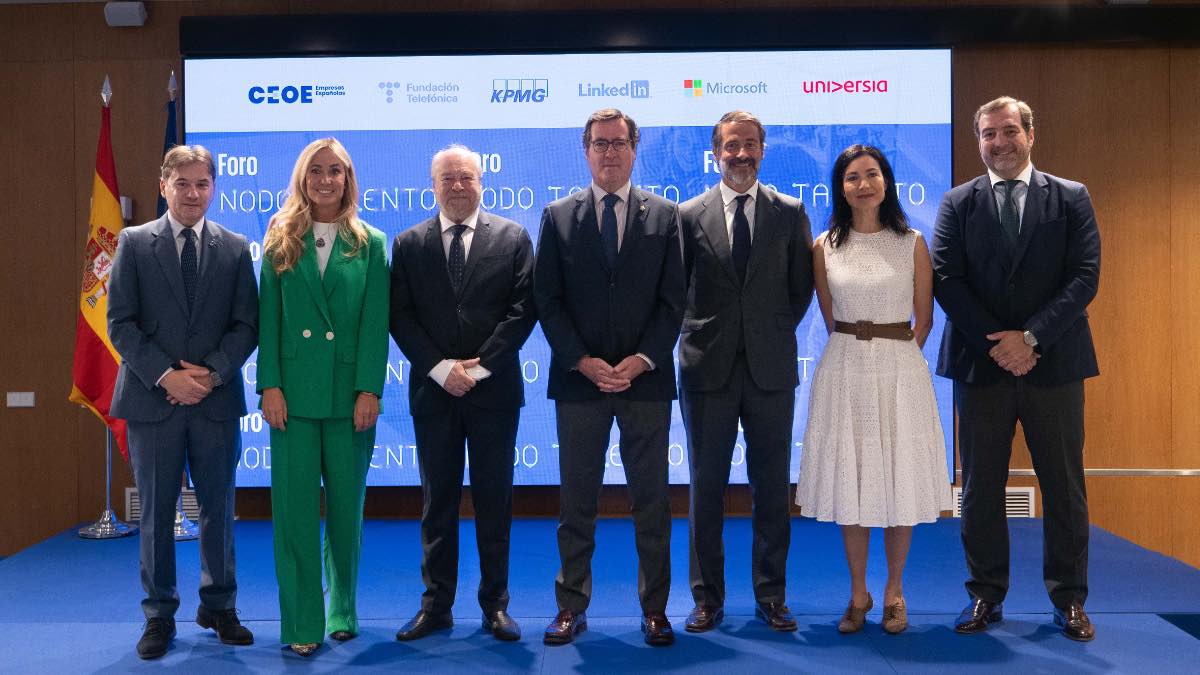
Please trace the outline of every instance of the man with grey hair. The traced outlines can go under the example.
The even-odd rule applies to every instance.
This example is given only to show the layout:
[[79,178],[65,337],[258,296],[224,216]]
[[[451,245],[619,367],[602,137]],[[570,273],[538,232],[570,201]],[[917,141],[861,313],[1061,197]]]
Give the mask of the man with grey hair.
[[1100,237],[1087,187],[1037,170],[1029,160],[1034,139],[1033,110],[1023,101],[1003,96],[981,106],[974,116],[974,131],[987,173],[947,192],[939,209],[932,246],[935,295],[947,316],[936,373],[954,380],[959,444],[963,472],[962,537],[970,577],[965,586],[971,599],[954,626],[959,633],[977,633],[1003,618],[1002,605],[1009,586],[1009,544],[1004,501],[1015,424],[1021,423],[1042,494],[1044,548],[1043,577],[1054,608],[1054,620],[1068,638],[1085,642],[1094,638],[1094,629],[1083,607],[1087,597],[1088,513],[1084,476],[1084,379],[1099,374],[1086,309],[1097,293],[1100,265]]
[[536,323],[532,297],[533,250],[531,240],[522,225],[479,209],[482,195],[480,156],[464,146],[454,144],[433,155],[430,172],[439,213],[395,237],[391,273],[390,333],[411,364],[409,397],[424,497],[421,521],[423,593],[420,611],[396,633],[397,640],[413,640],[452,626],[451,608],[457,591],[459,514],[465,446],[470,450],[469,470],[481,572],[478,594],[483,628],[502,641],[519,640],[520,626],[507,612],[514,445],[524,396],[518,353]]
[[127,420],[130,461],[141,502],[141,578],[147,596],[141,603],[147,622],[136,650],[143,660],[163,656],[176,632],[174,615],[179,605],[175,572],[174,515],[184,463],[189,467],[199,505],[201,581],[196,622],[204,628],[214,628],[224,644],[251,645],[254,637],[237,619],[233,536],[234,476],[241,449],[239,419],[247,413],[240,368],[257,345],[258,297],[248,242],[205,217],[215,187],[212,155],[201,146],[176,146],[166,153],[161,169],[160,190],[169,210],[155,221],[121,231],[111,278],[107,316],[110,339],[122,359],[113,393],[111,415]]

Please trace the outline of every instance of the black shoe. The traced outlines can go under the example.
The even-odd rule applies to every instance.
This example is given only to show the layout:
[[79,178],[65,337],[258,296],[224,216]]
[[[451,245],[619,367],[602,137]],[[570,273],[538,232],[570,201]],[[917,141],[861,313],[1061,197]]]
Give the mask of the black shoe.
[[676,641],[671,624],[665,615],[660,613],[645,615],[641,623],[641,629],[644,635],[644,642],[651,646],[670,646]]
[[773,630],[783,632],[791,632],[797,630],[797,624],[789,609],[783,603],[759,603],[756,608],[756,616],[763,621]]
[[689,614],[685,623],[685,629],[689,632],[697,633],[709,631],[716,627],[723,621],[724,615],[723,608],[719,607],[713,607],[697,604]]
[[357,634],[347,630],[338,630],[329,634],[331,638],[339,642],[345,642],[354,639],[357,635]]
[[503,641],[518,641],[521,636],[521,630],[518,623],[503,609],[490,612],[485,612],[482,617],[482,626],[484,630],[490,632],[497,639]]
[[972,634],[984,631],[989,625],[1003,620],[1002,602],[993,603],[977,598],[972,598],[971,602],[966,606],[957,619],[954,628],[955,632],[963,634]]
[[433,632],[450,628],[454,625],[451,613],[438,614],[422,609],[396,633],[396,639],[402,641],[415,640],[426,636]]
[[1056,607],[1054,611],[1054,623],[1058,626],[1062,627],[1064,635],[1075,641],[1087,642],[1095,639],[1095,629],[1080,603],[1073,603],[1065,610]]
[[167,652],[170,641],[176,636],[176,625],[173,618],[148,618],[143,633],[136,647],[139,657],[143,659],[153,659],[161,657]]
[[587,630],[587,621],[585,612],[574,614],[568,610],[561,610],[545,629],[543,643],[549,645],[559,645],[571,643],[577,635]]
[[253,635],[249,629],[243,626],[238,618],[236,609],[220,610],[212,610],[201,605],[197,610],[196,623],[203,628],[211,628],[215,630],[223,644],[238,645],[253,645]]

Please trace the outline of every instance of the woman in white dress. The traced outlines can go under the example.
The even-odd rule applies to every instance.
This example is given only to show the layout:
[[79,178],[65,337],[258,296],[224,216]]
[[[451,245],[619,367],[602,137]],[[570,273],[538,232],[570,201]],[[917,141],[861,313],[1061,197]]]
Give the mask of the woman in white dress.
[[914,524],[934,521],[951,505],[944,440],[927,364],[920,350],[932,326],[932,271],[929,253],[920,233],[909,228],[898,199],[892,169],[883,154],[873,146],[853,145],[842,152],[835,163],[831,182],[834,204],[827,231],[813,245],[815,287],[820,308],[830,337],[814,375],[797,494],[802,515],[841,524],[851,583],[851,600],[837,628],[846,634],[860,630],[873,603],[865,582],[870,528],[883,528],[889,575],[884,593],[883,629],[892,634],[908,627],[902,579]]

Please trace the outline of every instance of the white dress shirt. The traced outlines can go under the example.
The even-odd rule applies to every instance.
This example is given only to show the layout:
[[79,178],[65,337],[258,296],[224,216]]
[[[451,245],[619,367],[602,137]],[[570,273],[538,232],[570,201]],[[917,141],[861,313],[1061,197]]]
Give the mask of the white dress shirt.
[[[1018,216],[1018,232],[1020,232],[1020,225],[1023,221],[1024,209],[1028,192],[1028,187],[1033,167],[1030,161],[1014,180],[1020,181],[1013,189],[1013,198]],[[993,188],[993,194],[997,207],[997,214],[1002,212],[1005,197],[1003,189],[995,189],[996,184],[1005,180],[990,169],[988,173],[990,182]]]
[[[613,206],[616,217],[618,241],[618,252],[622,246],[627,218],[629,199],[632,183],[628,182],[613,193],[619,197],[619,201]],[[598,227],[602,227],[602,220],[605,207],[603,199],[608,193],[592,181],[590,186],[594,204]]]
[[736,198],[742,195],[748,195],[749,199],[745,203],[743,210],[748,222],[751,239],[753,243],[757,194],[759,190],[759,183],[757,180],[746,192],[738,193],[723,182],[719,183],[719,187],[724,206],[724,211],[727,237],[732,251],[733,233],[733,221],[737,208]]
[[[443,212],[439,212],[439,222],[444,253],[448,262],[450,250],[454,236],[453,229],[458,224],[467,225],[461,236],[464,256],[464,263],[469,257],[473,236],[478,220],[479,210],[477,209],[461,223],[452,222]],[[440,385],[444,387],[449,374],[458,360],[454,359],[444,359],[439,362],[429,371],[428,376]],[[480,364],[466,370],[466,374],[478,381],[490,376],[491,372]]]

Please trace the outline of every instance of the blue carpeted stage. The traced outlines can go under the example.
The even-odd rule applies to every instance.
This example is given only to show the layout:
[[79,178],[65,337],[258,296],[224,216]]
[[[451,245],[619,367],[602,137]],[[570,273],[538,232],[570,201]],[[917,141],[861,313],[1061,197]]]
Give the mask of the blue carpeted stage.
[[366,524],[358,609],[363,623],[360,637],[343,645],[329,640],[312,659],[301,659],[278,643],[278,615],[269,522],[239,522],[237,545],[241,618],[257,635],[252,647],[228,647],[194,624],[199,573],[196,542],[179,543],[179,634],[166,658],[140,662],[133,649],[142,628],[136,537],[107,541],[83,541],[69,531],[0,561],[0,616],[7,638],[0,652],[0,672],[62,673],[173,669],[189,672],[312,672],[396,670],[431,672],[620,672],[712,669],[716,672],[1022,672],[1196,672],[1200,661],[1200,571],[1095,528],[1092,532],[1089,613],[1097,627],[1098,639],[1085,645],[1067,640],[1050,622],[1050,607],[1041,582],[1041,521],[1013,519],[1013,587],[1005,604],[1006,622],[979,636],[954,635],[950,625],[967,598],[961,586],[966,573],[955,519],[916,528],[905,584],[911,628],[900,636],[885,635],[878,624],[885,576],[881,536],[873,541],[869,583],[877,602],[863,633],[838,635],[835,624],[847,601],[848,585],[838,528],[797,518],[789,558],[788,601],[801,626],[797,633],[777,634],[754,620],[749,574],[749,520],[731,517],[726,528],[728,589],[727,618],[719,630],[699,636],[683,632],[683,620],[692,604],[687,585],[687,522],[676,519],[673,532],[674,583],[668,612],[678,632],[675,647],[649,648],[640,641],[632,526],[628,519],[604,519],[599,525],[589,629],[574,645],[543,647],[540,634],[554,612],[553,583],[558,564],[553,520],[518,520],[514,523],[510,611],[525,633],[520,643],[499,643],[480,630],[475,595],[478,576],[472,521],[463,521],[460,582],[455,629],[407,644],[394,641],[395,630],[417,610],[421,591],[418,525],[412,521],[371,521]]

